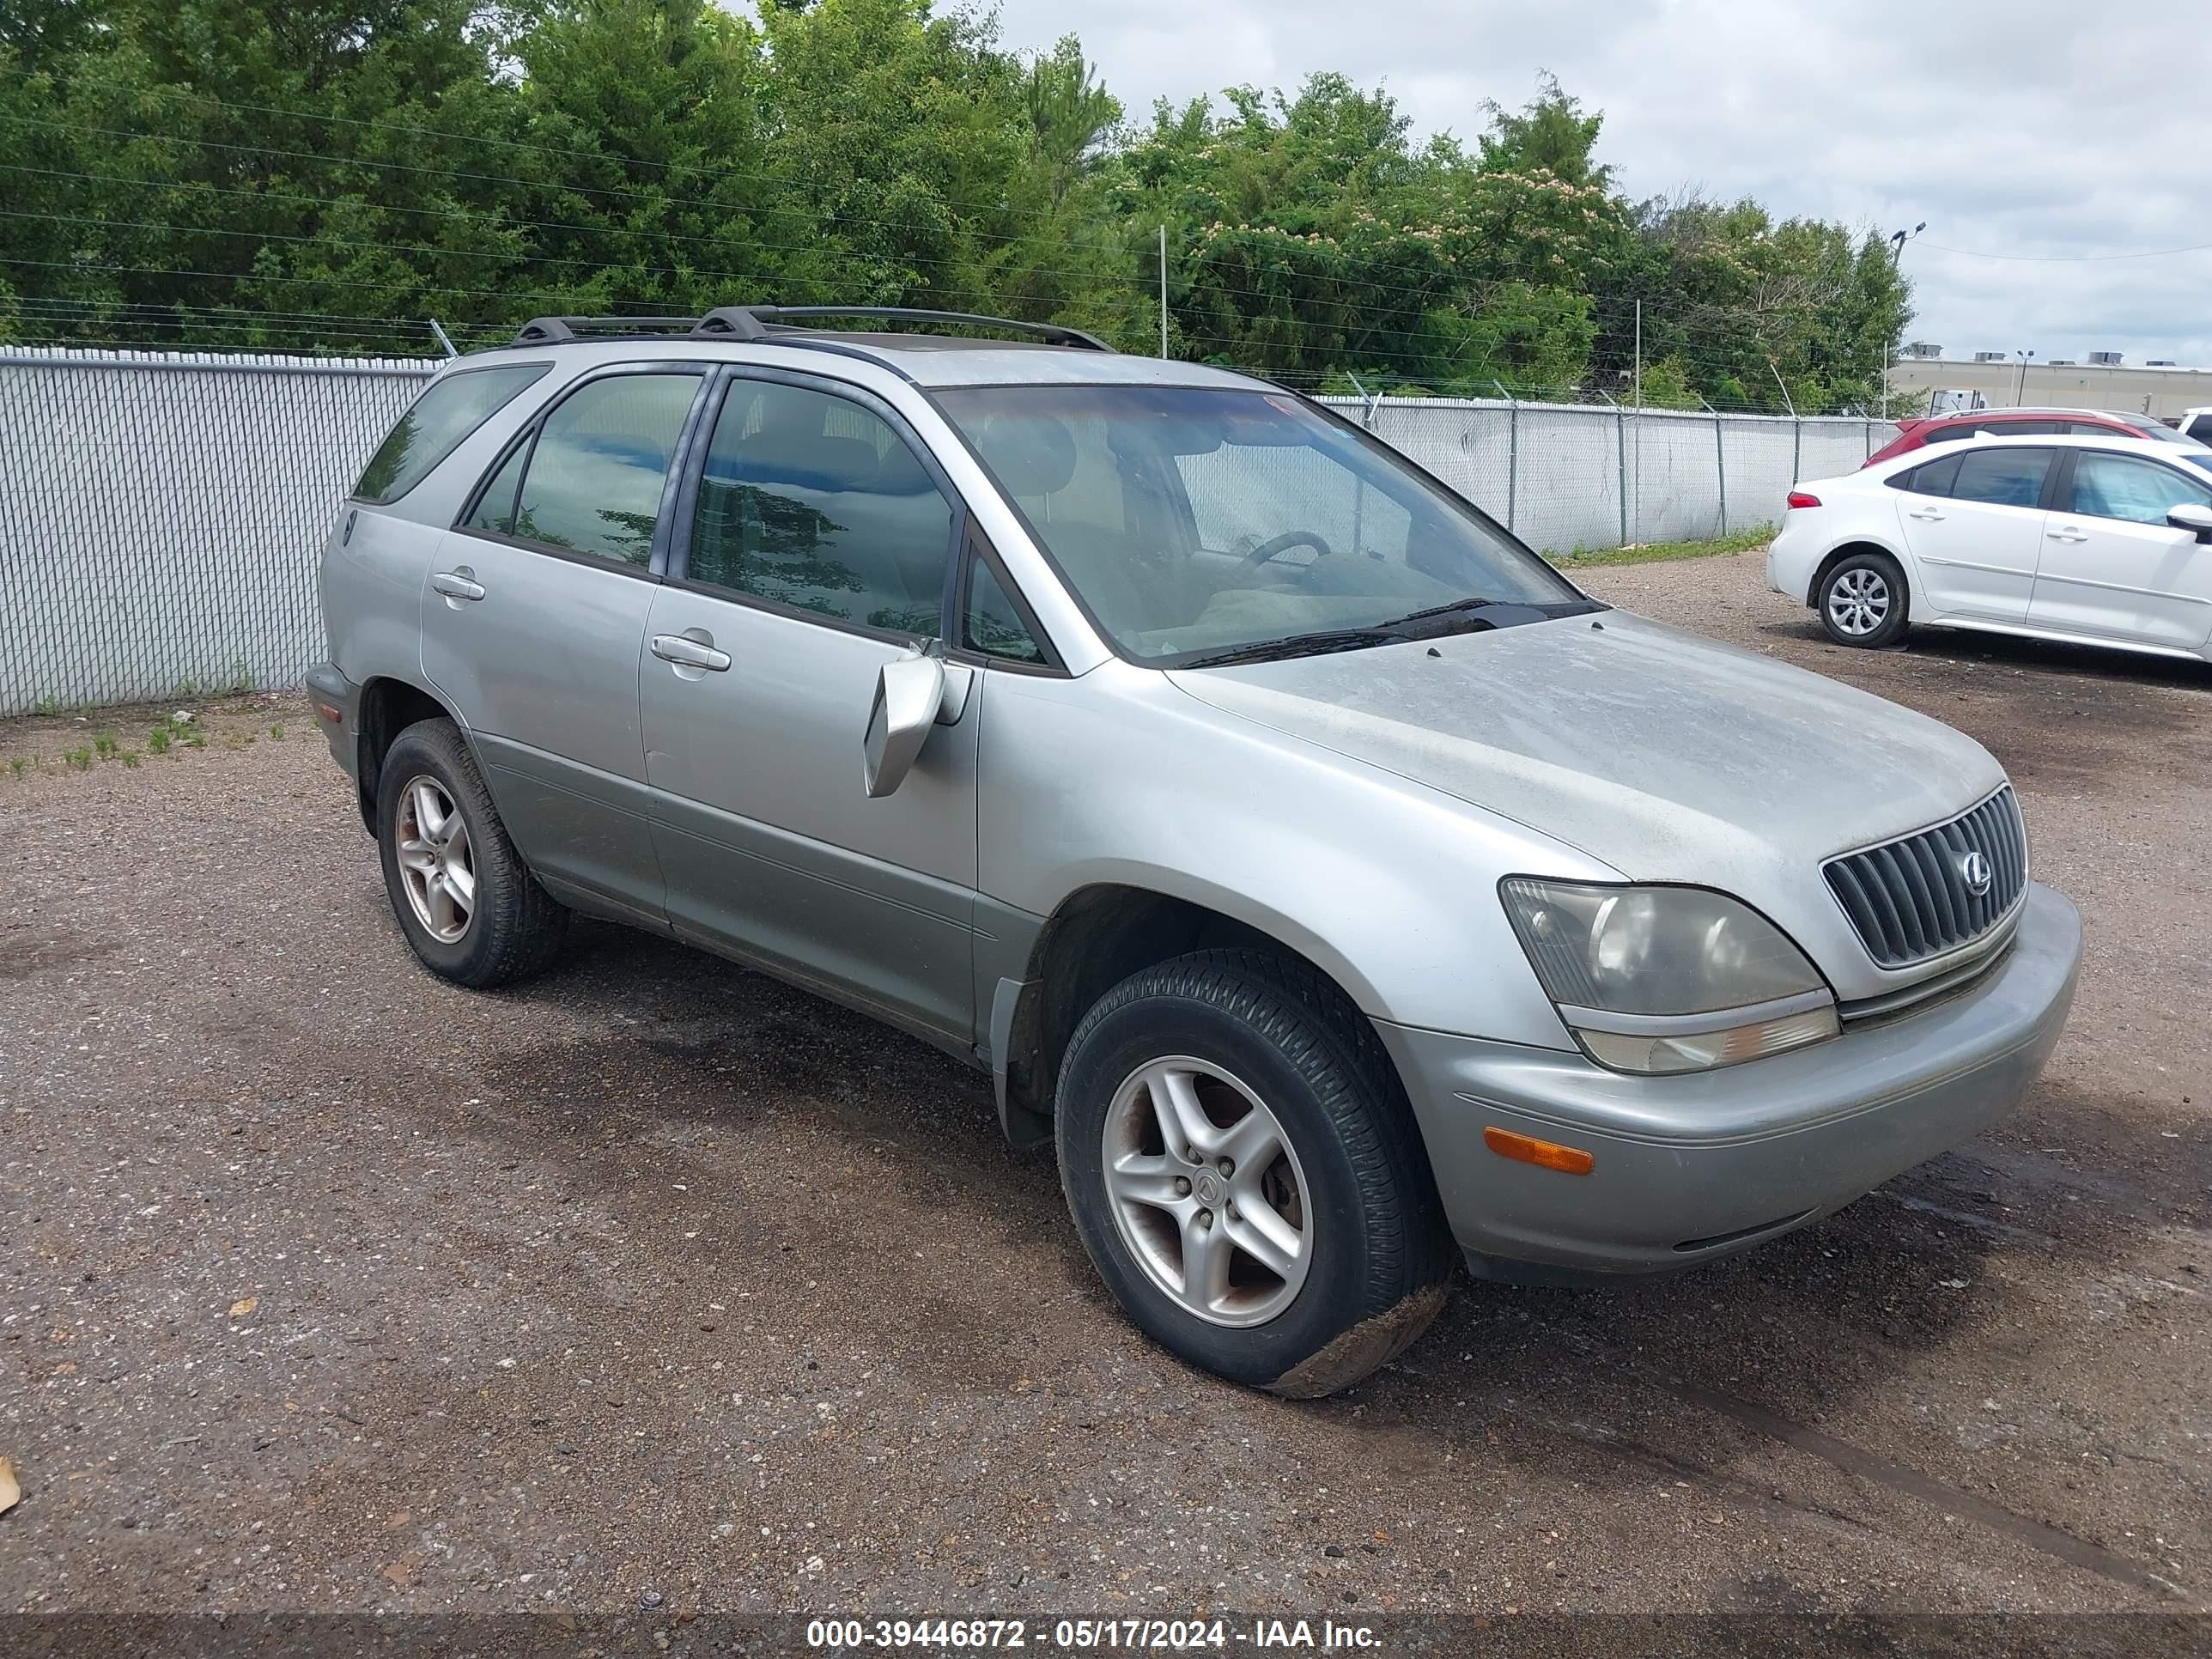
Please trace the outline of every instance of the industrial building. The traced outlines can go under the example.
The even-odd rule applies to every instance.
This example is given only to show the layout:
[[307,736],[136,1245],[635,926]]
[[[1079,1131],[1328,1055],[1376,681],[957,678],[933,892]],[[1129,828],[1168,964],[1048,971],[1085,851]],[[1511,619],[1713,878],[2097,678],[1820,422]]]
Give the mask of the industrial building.
[[1891,414],[1924,412],[1931,393],[1943,392],[1978,392],[1986,406],[2063,406],[2115,410],[2172,418],[2187,409],[2212,406],[2212,368],[2184,367],[2160,362],[2126,363],[2117,352],[2092,351],[2075,358],[2031,359],[2023,372],[2020,358],[2010,351],[1987,350],[1946,356],[1939,345],[1918,342],[1905,346],[1891,368]]

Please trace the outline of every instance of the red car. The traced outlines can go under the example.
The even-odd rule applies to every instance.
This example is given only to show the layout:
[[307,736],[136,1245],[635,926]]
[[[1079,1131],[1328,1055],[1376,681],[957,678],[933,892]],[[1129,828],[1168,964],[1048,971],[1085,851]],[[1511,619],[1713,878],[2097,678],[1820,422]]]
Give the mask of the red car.
[[1966,439],[1978,432],[1996,436],[2018,436],[2062,434],[2103,434],[2197,447],[2197,442],[2148,415],[2063,408],[1987,409],[1899,421],[1899,435],[1868,459],[1869,466],[1930,444]]

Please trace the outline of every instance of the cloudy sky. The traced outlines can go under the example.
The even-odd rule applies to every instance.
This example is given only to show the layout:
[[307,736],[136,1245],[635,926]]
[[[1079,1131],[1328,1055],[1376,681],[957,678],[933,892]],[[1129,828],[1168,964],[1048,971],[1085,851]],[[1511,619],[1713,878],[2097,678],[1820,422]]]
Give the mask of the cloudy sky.
[[[1480,132],[1485,99],[1522,104],[1544,68],[1607,120],[1599,150],[1632,198],[1694,189],[1722,198],[1752,195],[1774,210],[1894,229],[1928,223],[1904,256],[1920,311],[1911,333],[1962,356],[1974,349],[2034,349],[2039,360],[2102,349],[2212,365],[2212,15],[2200,0],[2141,4],[2047,0],[1000,0],[1003,40],[1040,47],[1072,29],[1134,116],[1161,94],[1179,100],[1237,82],[1291,87],[1319,70],[1387,87],[1421,131]],[[2198,251],[2162,257],[2110,258],[2195,245]]]

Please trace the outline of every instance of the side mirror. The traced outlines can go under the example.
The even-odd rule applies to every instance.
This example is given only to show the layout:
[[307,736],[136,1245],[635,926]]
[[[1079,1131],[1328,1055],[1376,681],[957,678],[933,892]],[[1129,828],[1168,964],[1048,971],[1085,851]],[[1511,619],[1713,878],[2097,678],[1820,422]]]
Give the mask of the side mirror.
[[865,793],[870,799],[879,799],[893,793],[907,776],[938,719],[946,690],[946,665],[939,658],[920,654],[902,657],[884,665],[879,672],[863,740]]
[[2212,507],[2193,504],[2183,504],[2171,507],[2166,520],[2171,526],[2192,532],[2200,544],[2212,544]]

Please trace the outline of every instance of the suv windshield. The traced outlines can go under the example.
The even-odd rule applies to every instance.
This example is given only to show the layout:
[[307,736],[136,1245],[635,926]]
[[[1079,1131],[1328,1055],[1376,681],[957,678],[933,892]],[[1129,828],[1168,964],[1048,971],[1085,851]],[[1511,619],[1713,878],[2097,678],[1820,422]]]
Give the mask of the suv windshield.
[[2123,414],[2115,417],[2149,439],[2176,444],[2195,444],[2197,441],[2150,416]]
[[1382,446],[1287,393],[1230,389],[1063,386],[949,389],[936,400],[1010,499],[1087,611],[1127,656],[1163,667],[1335,649],[1517,623],[1599,608],[1463,501],[1419,476]]

